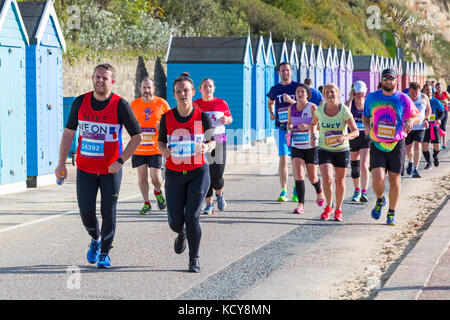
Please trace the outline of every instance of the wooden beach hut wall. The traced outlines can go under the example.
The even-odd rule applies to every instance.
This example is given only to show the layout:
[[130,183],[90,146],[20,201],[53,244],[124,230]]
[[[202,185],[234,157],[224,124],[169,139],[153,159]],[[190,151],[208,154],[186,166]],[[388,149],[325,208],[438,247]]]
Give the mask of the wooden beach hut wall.
[[353,74],[354,68],[352,51],[348,49],[347,53],[346,74],[346,78],[345,97],[345,101],[349,99],[352,85],[353,83]]
[[398,88],[399,91],[401,91],[405,88],[402,85],[402,80],[403,70],[402,61],[398,59],[396,59],[397,68],[398,76],[397,80]]
[[318,89],[319,87],[324,85],[324,70],[326,63],[322,46],[321,42],[319,45],[314,47],[316,55],[316,59],[315,78],[315,88]]
[[7,193],[25,190],[26,186],[26,76],[26,47],[29,43],[27,32],[16,0],[0,0],[0,193]]
[[280,82],[278,71],[279,65],[284,62],[290,62],[289,59],[286,42],[282,42],[274,42],[273,45],[274,50],[277,63],[276,65],[275,72],[275,82],[276,84]]
[[358,55],[353,57],[354,68],[352,82],[353,83],[357,81],[364,81],[367,87],[369,93],[376,90],[375,76],[376,72],[376,64],[374,54],[370,55]]
[[303,83],[304,81],[308,76],[308,71],[309,65],[308,54],[305,42],[300,43],[296,44],[298,56],[299,58],[299,62],[298,79],[300,83]]
[[265,58],[265,52],[263,36],[251,38],[251,48],[253,57],[252,78],[251,85],[252,83],[252,94],[251,117],[251,141],[259,141],[265,139],[265,114],[266,110],[265,105],[265,97],[266,93],[265,88],[265,67],[266,63]]
[[409,87],[410,77],[410,65],[409,61],[402,61],[402,67],[403,73],[401,77],[401,83],[402,91]]
[[324,82],[325,84],[334,82],[333,81],[333,49],[330,47],[328,47],[328,49],[326,51],[325,66],[324,71]]
[[[227,141],[230,145],[235,145],[241,148],[250,146],[251,138],[251,116],[252,68],[253,62],[250,36],[245,37],[171,37],[166,57],[167,69],[167,99],[171,107],[176,107],[176,102],[173,96],[172,82],[183,72],[189,72],[197,89],[202,79],[209,77],[214,80],[216,89],[215,96],[224,99],[228,104],[234,120],[226,129]],[[202,96],[197,92],[194,99]]]
[[341,96],[341,101],[345,101],[345,97],[346,79],[346,65],[347,61],[346,60],[345,49],[343,46],[343,49],[337,49],[339,65],[338,66],[338,86],[340,90]]
[[270,37],[265,39],[265,62],[266,60],[265,69],[265,109],[266,111],[265,116],[266,138],[273,137],[274,135],[274,121],[270,120],[270,113],[268,107],[268,102],[269,98],[266,95],[275,84],[275,68],[277,64],[271,34]]
[[339,85],[339,57],[336,45],[335,46],[333,50],[333,66],[332,81],[335,85]]
[[292,73],[292,81],[298,82],[298,77],[299,61],[298,54],[295,42],[295,40],[291,41],[293,42],[286,43],[288,55],[289,55],[289,61],[291,65]]
[[307,53],[309,65],[308,68],[308,78],[312,79],[311,80],[311,86],[314,88],[316,88],[316,81],[315,77],[316,73],[315,68],[316,70],[316,61],[315,48],[313,43],[310,44],[312,45],[308,45],[307,48]]
[[59,147],[64,127],[63,96],[63,82],[62,53],[67,48],[52,1],[48,0],[44,2],[33,2],[27,1],[18,3],[29,38],[30,43],[26,50],[27,120],[27,166],[28,186],[46,185],[54,183],[54,172],[59,156]]

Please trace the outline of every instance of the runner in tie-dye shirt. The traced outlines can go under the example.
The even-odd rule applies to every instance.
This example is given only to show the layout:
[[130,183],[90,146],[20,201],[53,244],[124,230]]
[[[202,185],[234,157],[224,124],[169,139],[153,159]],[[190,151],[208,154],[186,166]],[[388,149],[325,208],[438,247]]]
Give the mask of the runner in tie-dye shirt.
[[413,125],[419,121],[419,114],[417,108],[407,95],[396,90],[397,75],[395,70],[391,69],[385,69],[382,73],[382,79],[381,81],[382,89],[371,93],[367,96],[364,107],[363,119],[366,135],[370,135],[371,140],[370,151],[370,165],[372,176],[372,183],[374,191],[377,197],[377,202],[371,213],[373,219],[380,219],[382,209],[386,203],[384,195],[385,187],[386,169],[389,176],[389,209],[386,223],[389,225],[396,225],[395,214],[395,210],[400,193],[401,179],[401,173],[403,169],[406,151],[405,143],[404,139],[412,129]]

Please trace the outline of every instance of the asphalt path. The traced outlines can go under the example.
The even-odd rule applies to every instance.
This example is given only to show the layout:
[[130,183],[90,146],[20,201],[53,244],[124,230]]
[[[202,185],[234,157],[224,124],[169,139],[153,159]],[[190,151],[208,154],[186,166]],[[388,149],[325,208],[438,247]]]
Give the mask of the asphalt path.
[[[128,162],[124,166],[122,185],[119,198],[116,235],[111,253],[112,269],[99,269],[87,262],[86,255],[90,239],[81,223],[78,211],[75,189],[75,168],[68,163],[69,177],[62,186],[53,185],[0,196],[0,299],[259,299],[327,299],[334,298],[343,282],[355,272],[363,272],[371,256],[399,227],[385,226],[385,212],[379,222],[370,219],[370,211],[374,203],[374,194],[369,189],[369,204],[353,204],[349,200],[353,192],[352,183],[348,173],[346,181],[347,191],[343,208],[344,222],[320,221],[321,208],[316,205],[314,187],[306,180],[306,212],[300,216],[291,213],[295,206],[294,202],[276,203],[280,189],[277,171],[278,159],[275,146],[271,143],[254,146],[248,151],[229,152],[225,178],[225,195],[229,206],[223,212],[216,210],[215,216],[201,216],[202,236],[200,254],[201,274],[187,273],[188,256],[187,251],[180,255],[173,253],[173,242],[176,235],[169,229],[166,211],[159,211],[152,197],[153,211],[148,217],[137,214],[142,205],[141,197],[137,184],[137,175]],[[444,175],[448,171],[450,159],[447,153],[443,153],[440,167],[428,172],[423,179],[404,178],[401,201],[398,213],[399,226],[414,216],[414,209],[408,209],[408,197],[431,190],[432,178]],[[288,191],[291,196],[293,180],[291,176]]]

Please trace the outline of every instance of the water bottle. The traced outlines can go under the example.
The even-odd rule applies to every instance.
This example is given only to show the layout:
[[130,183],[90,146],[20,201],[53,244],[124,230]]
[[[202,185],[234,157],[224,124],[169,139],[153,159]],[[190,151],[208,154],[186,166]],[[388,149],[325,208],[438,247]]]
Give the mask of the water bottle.
[[65,171],[62,171],[61,173],[62,179],[60,180],[57,179],[56,182],[57,185],[62,185],[64,182],[64,180],[66,176],[65,173],[66,175]]

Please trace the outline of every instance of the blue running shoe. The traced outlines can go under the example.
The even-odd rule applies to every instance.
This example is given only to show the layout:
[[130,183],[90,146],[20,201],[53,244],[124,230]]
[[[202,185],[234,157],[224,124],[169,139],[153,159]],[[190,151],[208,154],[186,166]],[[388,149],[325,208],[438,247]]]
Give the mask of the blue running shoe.
[[99,257],[98,263],[97,264],[97,268],[110,268],[111,266],[111,261],[109,256],[105,253],[101,253]]
[[371,214],[372,218],[377,220],[380,218],[382,209],[385,205],[386,203],[384,195],[381,201],[377,199],[375,207],[372,209]]
[[284,190],[282,190],[277,200],[279,202],[284,202],[288,201],[288,196],[286,191]]
[[100,250],[101,242],[94,239],[92,239],[90,244],[89,249],[87,253],[87,258],[88,262],[92,264],[97,263],[97,262],[99,259]]
[[224,194],[222,192],[222,195],[216,195],[217,197],[217,205],[219,210],[222,211],[227,207],[227,204],[224,198]]
[[203,214],[207,215],[211,215],[215,213],[215,208],[213,203],[209,203],[207,202],[204,209],[200,212]]
[[397,223],[395,219],[395,215],[390,212],[389,211],[387,215],[387,219],[386,223],[387,225],[396,226],[397,224]]

